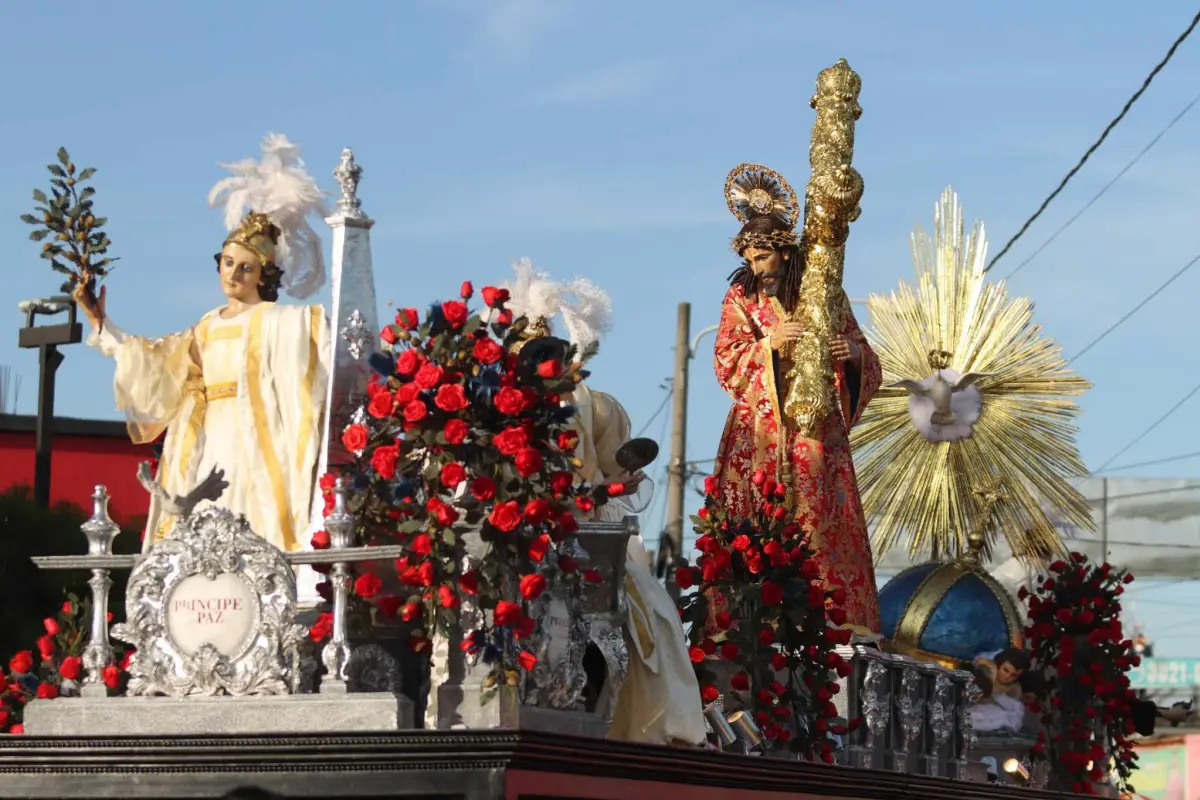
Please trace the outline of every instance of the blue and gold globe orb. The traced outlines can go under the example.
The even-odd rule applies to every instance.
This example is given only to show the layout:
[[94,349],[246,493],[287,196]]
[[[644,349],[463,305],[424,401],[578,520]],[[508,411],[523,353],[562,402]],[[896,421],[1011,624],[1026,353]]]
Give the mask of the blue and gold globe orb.
[[1021,617],[1014,600],[1005,588],[978,566],[964,561],[925,563],[904,570],[883,586],[879,593],[883,633],[895,651],[920,659],[958,668],[969,665],[978,655],[1023,645]]

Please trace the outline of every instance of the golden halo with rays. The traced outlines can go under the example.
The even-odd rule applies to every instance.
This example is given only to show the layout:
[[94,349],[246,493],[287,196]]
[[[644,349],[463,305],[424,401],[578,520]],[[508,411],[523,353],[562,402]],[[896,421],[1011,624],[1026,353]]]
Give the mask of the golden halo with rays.
[[[917,227],[911,240],[917,288],[904,284],[887,296],[872,295],[868,300],[872,326],[867,335],[883,367],[883,384],[852,433],[855,467],[866,517],[874,526],[874,546],[880,556],[904,541],[913,559],[943,560],[965,555],[980,509],[977,491],[1003,481],[1007,498],[994,509],[994,523],[984,533],[983,556],[988,557],[999,528],[1018,558],[1040,561],[1063,550],[1052,516],[1079,529],[1095,529],[1086,499],[1067,479],[1087,475],[1075,441],[1078,406],[1074,398],[1091,388],[1091,384],[1070,371],[1058,344],[1044,337],[1034,321],[1031,300],[1008,297],[1004,282],[985,282],[986,240],[980,222],[965,236],[962,211],[954,191],[946,189],[935,209],[935,227],[932,239]],[[930,441],[913,420],[908,390],[893,385],[900,381],[927,381],[942,369],[977,374],[978,417],[966,436],[952,441]]]
[[769,215],[786,222],[790,228],[795,228],[801,212],[797,195],[785,178],[777,172],[761,164],[743,163],[731,170],[726,179],[724,191],[728,206],[732,214],[743,224],[755,217]]

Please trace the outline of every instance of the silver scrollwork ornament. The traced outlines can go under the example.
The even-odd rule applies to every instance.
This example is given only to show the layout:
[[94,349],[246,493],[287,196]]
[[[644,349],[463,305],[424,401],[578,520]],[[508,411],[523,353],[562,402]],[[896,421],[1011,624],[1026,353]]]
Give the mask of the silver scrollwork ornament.
[[[175,697],[224,694],[233,696],[287,694],[290,690],[290,655],[306,637],[305,627],[295,623],[296,603],[295,575],[281,552],[253,532],[244,517],[216,507],[208,507],[178,521],[173,529],[132,571],[126,591],[126,622],[114,627],[112,636],[137,648],[129,663],[129,695],[163,695]],[[206,640],[193,650],[186,650],[172,635],[169,609],[173,594],[183,581],[200,576],[212,582],[224,574],[244,583],[251,617],[244,638],[225,653]]]

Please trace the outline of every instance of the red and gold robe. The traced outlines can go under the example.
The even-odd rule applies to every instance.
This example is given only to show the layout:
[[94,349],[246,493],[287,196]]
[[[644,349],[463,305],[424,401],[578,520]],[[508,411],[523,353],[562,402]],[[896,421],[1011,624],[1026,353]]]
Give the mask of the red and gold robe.
[[769,343],[770,336],[784,313],[777,300],[747,298],[741,286],[733,286],[724,299],[714,358],[717,380],[734,400],[721,441],[714,473],[721,498],[732,517],[750,516],[753,508],[751,477],[758,469],[777,482],[790,475],[795,518],[811,536],[828,590],[840,587],[845,591],[846,626],[861,634],[879,635],[880,614],[871,547],[855,478],[848,431],[856,423],[882,380],[880,363],[862,333],[844,296],[840,334],[858,346],[862,358],[857,368],[849,361],[837,364],[835,378],[840,409],[825,420],[811,439],[786,428],[781,418],[778,360]]

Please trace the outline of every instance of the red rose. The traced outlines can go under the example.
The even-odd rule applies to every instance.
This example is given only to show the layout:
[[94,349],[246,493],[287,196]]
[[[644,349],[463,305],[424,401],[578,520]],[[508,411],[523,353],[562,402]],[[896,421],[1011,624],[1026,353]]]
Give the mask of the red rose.
[[747,674],[744,672],[739,672],[732,676],[730,680],[730,688],[736,691],[747,691],[749,688],[749,680]]
[[394,407],[394,398],[390,392],[382,391],[375,394],[371,399],[367,407],[368,412],[372,417],[380,419],[390,416]]
[[540,562],[549,550],[550,544],[550,539],[548,535],[542,534],[534,539],[530,544],[528,551],[529,558],[536,562]]
[[568,535],[576,533],[579,527],[578,522],[574,515],[569,512],[563,512],[560,516],[558,522],[558,528],[564,534]]
[[45,635],[36,640],[36,645],[44,662],[52,659],[54,654],[55,644],[53,639],[50,635]]
[[530,672],[538,665],[538,659],[533,653],[523,650],[518,653],[518,665],[523,671]]
[[485,286],[481,292],[484,303],[490,308],[498,308],[510,300],[510,293],[508,289],[491,286]]
[[762,645],[769,646],[775,642],[775,634],[773,629],[768,627],[762,629],[759,634],[759,640]]
[[560,433],[557,438],[557,447],[564,452],[573,452],[579,442],[579,434],[575,431],[569,430]]
[[69,656],[64,658],[59,666],[58,671],[59,676],[64,679],[74,681],[80,677],[81,671],[81,658],[74,656]]
[[60,633],[61,629],[57,621],[53,618],[45,618],[43,621],[44,628],[49,635],[53,636]]
[[732,661],[738,658],[739,652],[739,648],[737,644],[733,642],[726,642],[721,645],[720,650],[721,657],[726,660]]
[[394,595],[388,595],[381,598],[377,601],[377,606],[382,614],[386,617],[391,618],[396,617],[401,605],[401,600]]
[[420,367],[424,360],[423,356],[417,351],[412,349],[408,349],[401,353],[397,358],[396,369],[397,374],[404,376],[408,376],[414,374]]
[[[72,602],[68,600],[63,602],[61,610],[63,614],[74,615],[75,611],[74,606]],[[324,479],[322,477],[322,482]]]
[[379,334],[381,340],[390,345],[394,345],[398,340],[398,336],[394,329],[390,324],[382,328]]
[[452,526],[459,518],[458,512],[452,506],[443,503],[438,505],[434,513],[439,524],[445,527]]
[[518,388],[506,387],[496,393],[493,402],[496,409],[502,414],[509,416],[516,416],[522,413],[526,406],[524,394]]
[[712,495],[716,493],[718,484],[718,481],[716,477],[711,475],[704,478],[704,491],[706,495]]
[[775,652],[771,657],[770,661],[773,669],[777,671],[782,671],[788,666],[788,658],[783,653]]
[[410,622],[417,618],[421,612],[420,606],[416,603],[412,602],[407,602],[401,608],[399,614],[402,621]]
[[414,377],[413,383],[423,390],[430,390],[442,383],[445,377],[445,371],[439,366],[431,362],[428,362],[421,366]]
[[476,339],[473,349],[473,357],[482,364],[489,365],[499,361],[503,354],[502,348],[494,341],[489,337]]
[[700,663],[704,661],[705,657],[704,651],[698,647],[691,647],[688,652],[689,658],[692,663]]
[[492,444],[501,454],[511,457],[516,455],[523,449],[528,446],[529,437],[525,429],[520,427],[511,426],[501,431],[493,437]]
[[461,463],[455,462],[450,462],[442,467],[439,478],[441,483],[449,489],[453,489],[457,487],[466,480],[466,469]]
[[514,317],[510,309],[501,309],[496,316],[495,323],[502,327],[506,327],[512,325]]
[[438,597],[439,603],[443,608],[450,609],[456,608],[458,604],[458,598],[451,586],[443,585],[438,588]]
[[770,581],[764,581],[761,588],[762,602],[767,605],[777,605],[781,603],[783,599],[783,592],[782,587],[777,584]]
[[750,539],[747,535],[743,534],[736,537],[731,544],[733,549],[739,552],[746,552],[751,547],[752,543]]
[[686,590],[695,585],[695,574],[690,568],[682,567],[675,571],[675,580],[676,584],[680,590]]
[[42,699],[56,699],[59,695],[59,691],[57,686],[51,683],[42,683],[37,686],[36,693],[37,698]]
[[111,664],[104,667],[102,671],[102,680],[106,687],[110,689],[115,689],[119,687],[121,678],[120,671],[116,665]]
[[551,474],[549,478],[549,483],[551,490],[554,495],[559,496],[566,494],[571,489],[574,484],[574,477],[570,472],[559,471]]
[[433,581],[434,565],[432,561],[424,561],[417,569],[417,584],[426,587],[432,585]]
[[353,424],[346,427],[342,435],[342,442],[346,449],[350,451],[356,452],[364,450],[368,442],[368,432],[365,426],[358,424]]
[[469,427],[465,421],[457,418],[454,418],[447,421],[443,430],[443,435],[448,445],[459,445],[465,440],[469,432]]
[[468,300],[474,295],[474,289],[472,283],[469,281],[465,281],[461,284],[460,291],[460,297],[464,300]]
[[365,599],[369,599],[377,595],[382,588],[382,581],[378,576],[371,573],[367,573],[359,576],[355,581],[354,586],[355,594]]
[[416,309],[412,308],[403,308],[398,311],[395,318],[395,323],[408,331],[414,329],[419,325],[419,315]]
[[762,470],[757,470],[752,474],[751,481],[754,486],[762,486],[766,480],[766,473]]
[[602,582],[603,578],[599,570],[594,568],[590,568],[580,573],[584,580],[590,583],[597,584]]
[[574,558],[565,554],[559,555],[557,564],[560,570],[569,575],[577,571],[578,564]]
[[371,467],[385,480],[389,480],[395,475],[399,454],[399,449],[397,445],[378,446],[371,457]]
[[624,495],[626,488],[625,484],[621,482],[612,482],[607,487],[607,492],[610,497],[618,497]]
[[1068,608],[1060,608],[1056,613],[1056,617],[1061,624],[1068,624],[1072,621],[1073,615],[1072,609]]
[[488,521],[492,526],[505,533],[513,531],[522,521],[521,509],[516,501],[507,501],[494,507],[488,517]]
[[539,524],[547,520],[552,510],[550,502],[544,498],[535,498],[527,503],[524,510],[524,518],[531,524]]
[[714,616],[714,623],[718,630],[726,630],[730,628],[733,622],[731,613],[726,611],[716,612]]
[[536,574],[528,574],[521,577],[519,587],[521,595],[528,601],[532,601],[542,594],[546,587],[547,583],[546,579],[542,575]]
[[556,361],[548,360],[540,363],[537,368],[538,375],[543,378],[550,379],[557,377],[561,371],[560,366]]
[[1126,573],[1122,578],[1122,582],[1125,584],[1131,584],[1135,579],[1132,573]]
[[701,688],[701,698],[703,702],[707,704],[712,703],[719,699],[720,693],[716,687],[710,684],[707,684]]
[[512,625],[520,619],[522,615],[522,609],[520,604],[510,601],[499,601],[493,612],[493,621],[496,626],[507,627]]
[[394,399],[394,406],[401,407],[419,398],[420,392],[419,388],[413,383],[405,383],[395,392]]
[[438,387],[435,397],[435,405],[441,410],[453,413],[468,407],[469,403],[462,384],[444,384]]
[[329,532],[325,530],[321,530],[314,533],[310,541],[311,546],[315,550],[321,550],[328,549],[331,545],[331,538]]
[[403,407],[403,415],[405,420],[410,423],[417,423],[426,417],[428,413],[427,407],[424,401],[419,399],[415,399]]
[[803,577],[811,580],[817,578],[820,572],[820,568],[816,560],[811,558],[805,560],[800,566],[800,572]]
[[575,504],[578,509],[585,514],[593,511],[595,507],[595,501],[589,496],[583,495],[575,498]]
[[479,476],[472,481],[470,490],[473,497],[480,502],[486,502],[494,498],[496,493],[496,485],[492,478],[485,476]]
[[474,596],[478,594],[478,571],[472,570],[461,575],[459,579],[459,588],[463,593]]
[[312,641],[319,643],[329,636],[333,626],[332,613],[326,612],[319,615],[317,619],[309,630],[309,636]]
[[459,301],[446,301],[441,306],[442,313],[444,318],[451,328],[456,329],[462,327],[469,317],[469,313],[467,305]]
[[527,446],[517,453],[514,459],[514,464],[519,474],[523,477],[529,477],[537,473],[543,467],[543,459],[541,453],[535,449]]
[[410,547],[411,552],[418,556],[425,557],[431,554],[433,549],[433,544],[431,536],[427,533],[420,533],[411,540]]

